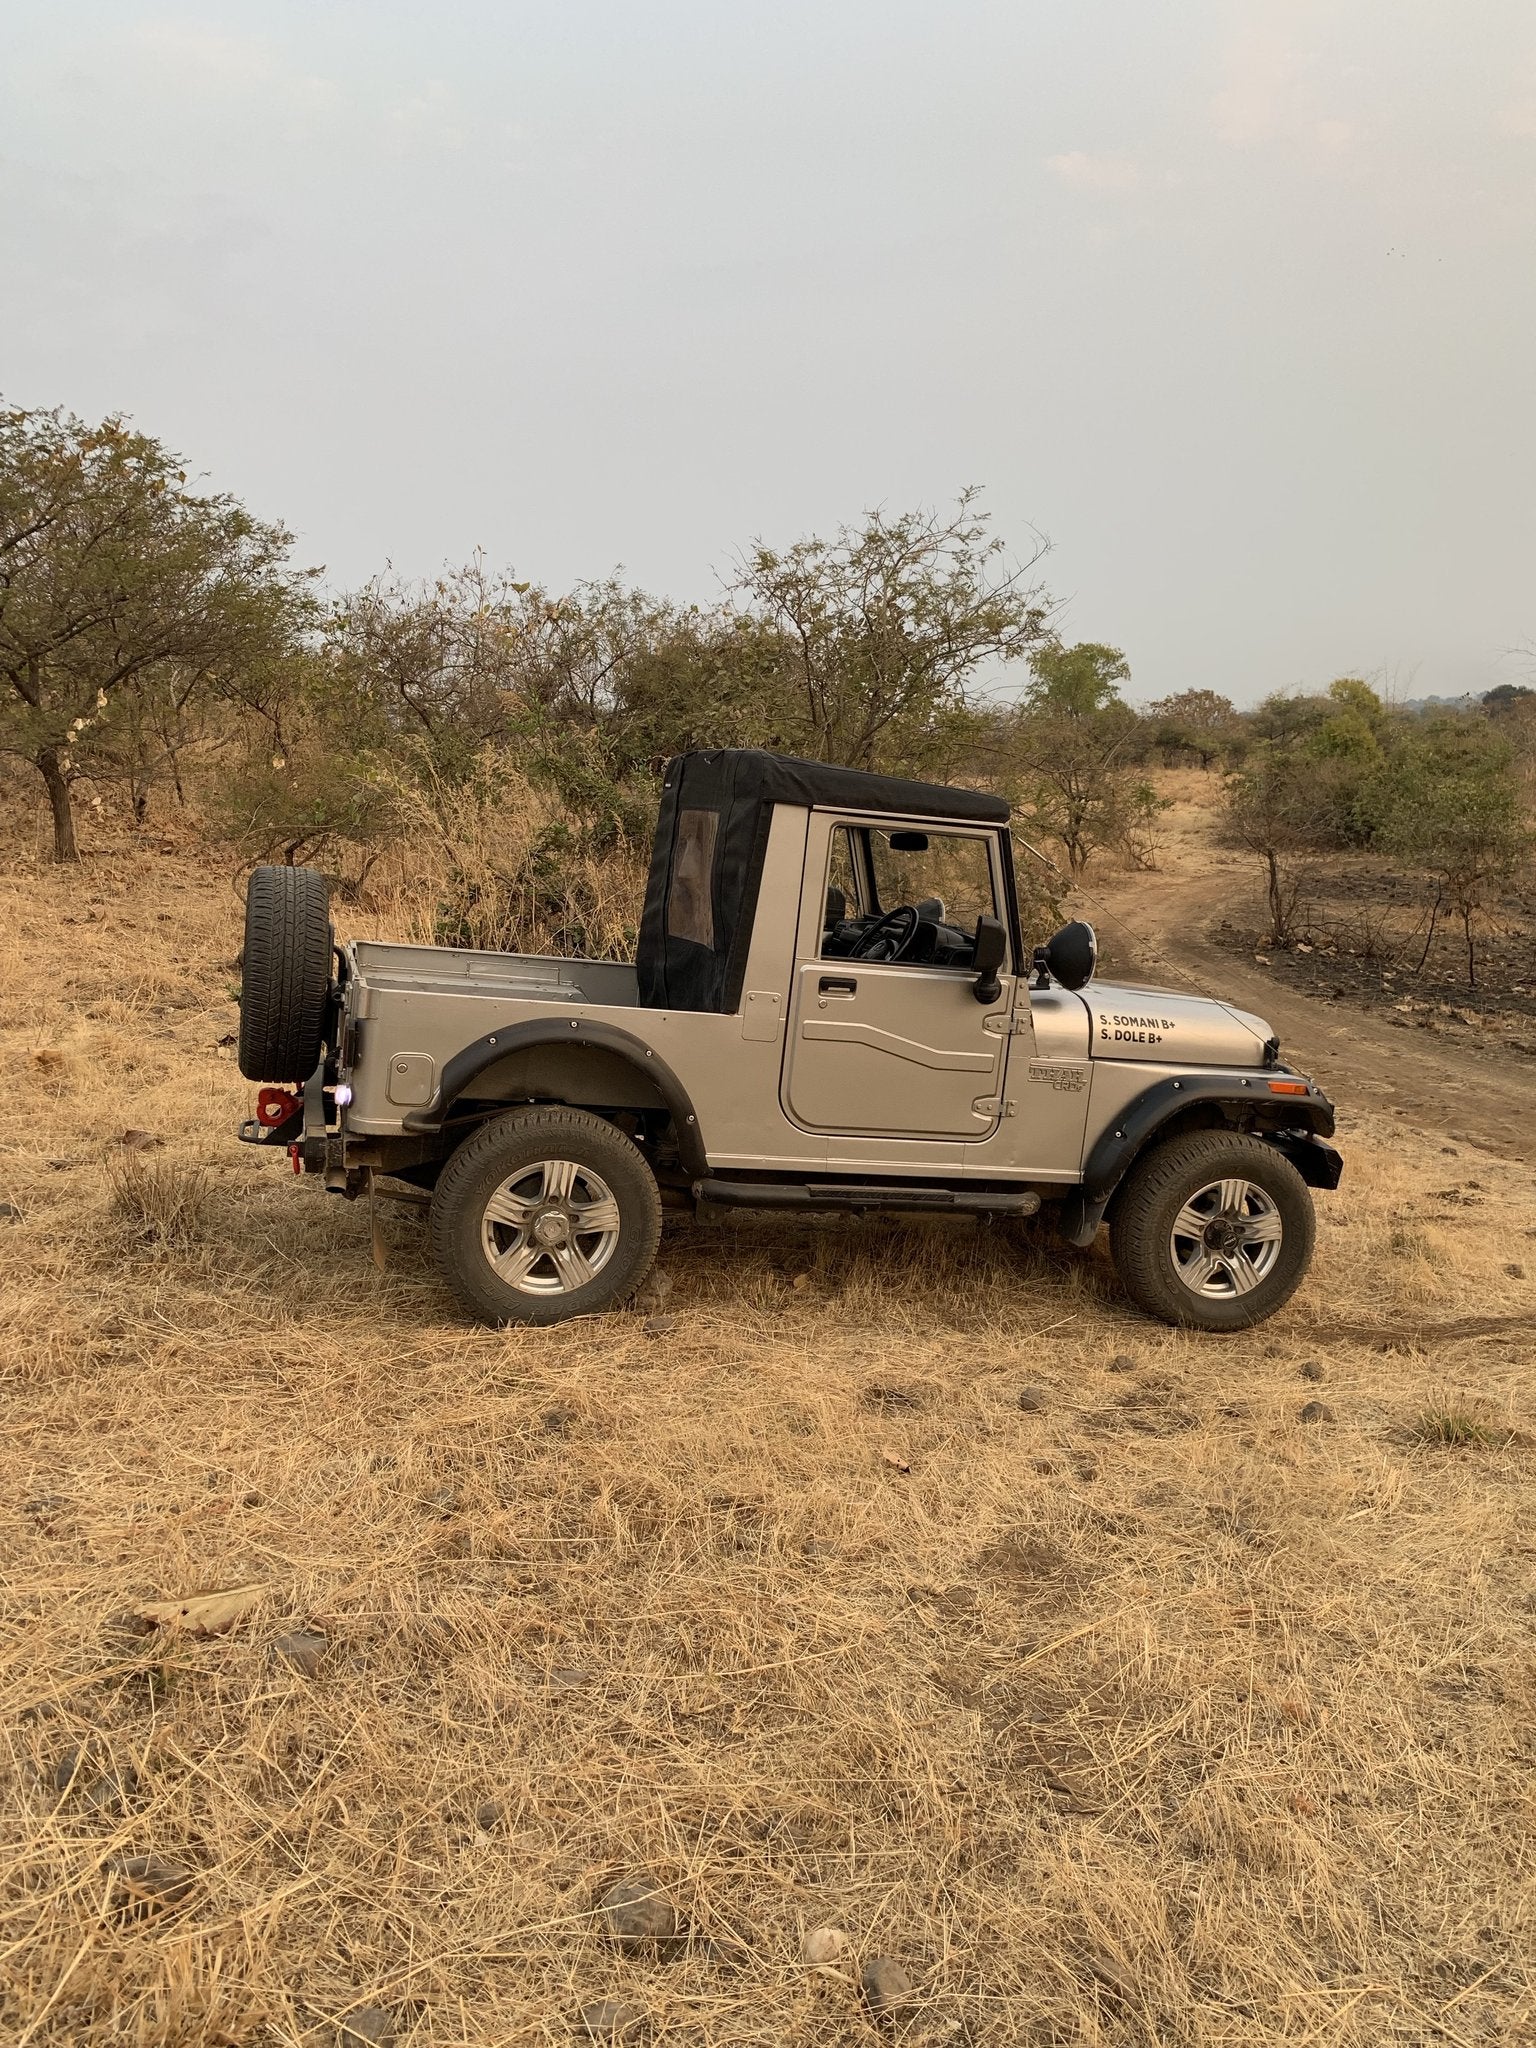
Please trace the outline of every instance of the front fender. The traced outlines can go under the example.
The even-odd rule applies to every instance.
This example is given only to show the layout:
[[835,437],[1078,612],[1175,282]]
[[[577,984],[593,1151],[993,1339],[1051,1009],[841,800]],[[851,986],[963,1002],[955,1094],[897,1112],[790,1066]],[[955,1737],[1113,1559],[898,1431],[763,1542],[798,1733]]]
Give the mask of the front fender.
[[1114,1193],[1140,1153],[1160,1137],[1181,1126],[1208,1122],[1213,1109],[1234,1129],[1249,1130],[1275,1144],[1312,1186],[1337,1187],[1343,1163],[1335,1148],[1320,1141],[1333,1136],[1336,1116],[1331,1101],[1309,1081],[1304,1094],[1290,1092],[1303,1077],[1271,1069],[1247,1074],[1229,1072],[1180,1075],[1155,1083],[1131,1101],[1093,1143],[1085,1162],[1080,1189],[1061,1204],[1060,1233],[1077,1246],[1087,1246],[1095,1236]]

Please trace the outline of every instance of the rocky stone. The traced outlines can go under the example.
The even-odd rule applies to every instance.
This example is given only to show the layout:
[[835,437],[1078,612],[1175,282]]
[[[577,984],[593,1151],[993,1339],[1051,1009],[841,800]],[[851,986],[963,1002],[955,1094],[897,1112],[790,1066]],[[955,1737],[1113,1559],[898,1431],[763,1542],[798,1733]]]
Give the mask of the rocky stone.
[[1138,1986],[1133,1973],[1116,1957],[1104,1951],[1087,1951],[1083,1959],[1090,1974],[1105,1990],[1128,2003],[1137,1998]]
[[640,1876],[618,1880],[600,1900],[598,1909],[604,1932],[623,1949],[633,1951],[651,1948],[674,1941],[678,1933],[678,1917],[674,1908],[652,1880]]
[[1322,1362],[1315,1360],[1307,1360],[1299,1368],[1301,1377],[1311,1382],[1321,1382],[1325,1377],[1326,1368]]
[[1326,1404],[1320,1401],[1310,1401],[1303,1406],[1299,1413],[1299,1420],[1304,1424],[1318,1424],[1334,1422],[1334,1411]]
[[653,1314],[646,1317],[642,1325],[643,1332],[648,1338],[655,1339],[673,1334],[679,1326],[679,1317],[668,1314]]
[[474,1820],[477,1828],[486,1833],[492,1832],[501,1824],[505,1817],[505,1804],[500,1798],[492,1798],[479,1802],[474,1809]]
[[914,1989],[912,1978],[902,1964],[893,1958],[878,1955],[870,1958],[861,1971],[860,1984],[867,2005],[876,2016],[894,2018],[910,2007]]
[[88,1746],[83,1744],[66,1749],[53,1766],[48,1781],[53,1791],[61,1797],[69,1792],[86,1761]]
[[194,1873],[183,1864],[154,1853],[135,1853],[110,1856],[103,1867],[112,1879],[107,1909],[123,1920],[145,1919],[183,1903],[193,1889]]
[[1504,1269],[1507,1276],[1522,1281],[1526,1276],[1524,1266],[1517,1262],[1507,1263]]
[[1127,1353],[1120,1353],[1111,1358],[1106,1368],[1110,1373],[1123,1374],[1137,1371],[1138,1362],[1135,1357]]
[[1031,1385],[1020,1389],[1017,1398],[1018,1407],[1022,1412],[1031,1413],[1043,1412],[1049,1406],[1047,1391],[1042,1387]]
[[392,2011],[380,2006],[371,2005],[357,2008],[338,2023],[335,2034],[335,2048],[389,2048],[395,2040],[395,2023]]
[[121,1818],[142,1801],[142,1781],[136,1768],[129,1764],[111,1764],[108,1769],[92,1778],[85,1786],[83,1797],[89,1806],[104,1817]]
[[0,1221],[18,1222],[22,1220],[22,1211],[18,1205],[10,1201],[0,1201]]
[[315,1631],[297,1630],[285,1634],[277,1639],[274,1645],[275,1652],[293,1668],[309,1679],[315,1679],[328,1646],[328,1639]]
[[806,1967],[821,1969],[835,1966],[846,1954],[850,1945],[850,1938],[844,1930],[835,1926],[823,1926],[808,1930],[801,1943],[801,1961]]
[[577,2016],[575,2032],[580,2039],[604,2043],[625,2043],[639,2040],[645,2025],[644,2015],[638,2008],[623,1999],[605,1998],[589,2001],[582,2006]]

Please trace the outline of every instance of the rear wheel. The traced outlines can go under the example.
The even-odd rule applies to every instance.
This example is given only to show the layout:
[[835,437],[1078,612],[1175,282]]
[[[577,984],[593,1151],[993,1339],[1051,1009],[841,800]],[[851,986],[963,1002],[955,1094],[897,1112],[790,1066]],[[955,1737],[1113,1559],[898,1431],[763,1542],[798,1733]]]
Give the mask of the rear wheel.
[[1138,1159],[1110,1208],[1111,1250],[1125,1290],[1139,1307],[1167,1322],[1214,1331],[1249,1328],[1274,1314],[1298,1287],[1310,1264],[1315,1236],[1315,1217],[1309,1190],[1292,1164],[1275,1148],[1248,1134],[1204,1131],[1170,1139]]
[[303,867],[263,866],[253,869],[247,888],[238,1059],[241,1075],[256,1082],[289,1083],[306,1081],[319,1063],[324,1042],[333,946],[326,879],[315,871]]
[[661,1229],[660,1197],[650,1167],[631,1140],[595,1114],[563,1107],[516,1110],[481,1127],[450,1158],[436,1184],[431,1211],[431,1238],[435,1258],[460,1299],[473,1314],[490,1323],[548,1324],[606,1309],[638,1288],[654,1260]]

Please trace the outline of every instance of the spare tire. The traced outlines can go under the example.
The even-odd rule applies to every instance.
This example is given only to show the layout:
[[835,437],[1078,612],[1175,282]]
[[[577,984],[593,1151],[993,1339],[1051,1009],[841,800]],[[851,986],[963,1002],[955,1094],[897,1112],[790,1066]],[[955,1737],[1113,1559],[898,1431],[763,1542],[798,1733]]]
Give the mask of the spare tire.
[[253,869],[247,889],[238,1062],[243,1077],[256,1082],[291,1083],[307,1080],[320,1061],[326,1031],[333,945],[326,880],[315,870],[291,866],[261,866]]

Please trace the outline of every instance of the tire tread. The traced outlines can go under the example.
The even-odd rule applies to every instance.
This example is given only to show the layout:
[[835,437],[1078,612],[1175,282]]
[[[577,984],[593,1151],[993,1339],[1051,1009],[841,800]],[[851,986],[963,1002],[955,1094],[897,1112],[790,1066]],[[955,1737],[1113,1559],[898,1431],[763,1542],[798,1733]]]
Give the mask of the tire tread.
[[[659,1192],[647,1160],[627,1136],[595,1113],[560,1104],[511,1111],[482,1125],[457,1148],[439,1176],[430,1211],[429,1238],[433,1258],[465,1307],[483,1322],[547,1324],[606,1309],[638,1288],[650,1268],[660,1242],[662,1215]],[[474,1201],[474,1182],[484,1168],[510,1173],[520,1164],[519,1153],[528,1158],[574,1156],[603,1172],[620,1204],[621,1236],[612,1261],[594,1284],[590,1299],[571,1309],[563,1296],[506,1298],[514,1290],[499,1288],[479,1248],[479,1208]]]
[[[1289,1159],[1250,1133],[1201,1130],[1168,1139],[1138,1158],[1110,1209],[1111,1252],[1123,1286],[1136,1307],[1165,1322],[1217,1331],[1249,1328],[1273,1315],[1293,1294],[1308,1271],[1315,1234],[1315,1218],[1308,1189]],[[1268,1187],[1286,1212],[1281,1261],[1275,1273],[1234,1304],[1207,1302],[1184,1287],[1174,1274],[1156,1215],[1170,1188],[1189,1180],[1192,1172],[1214,1179],[1240,1174]]]
[[242,1076],[255,1082],[292,1083],[307,1080],[319,1061],[324,1039],[332,946],[327,885],[319,872],[301,867],[261,866],[253,870],[247,889],[238,1060]]

